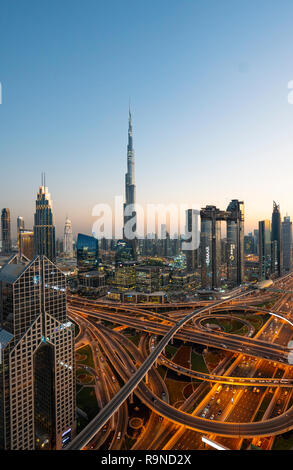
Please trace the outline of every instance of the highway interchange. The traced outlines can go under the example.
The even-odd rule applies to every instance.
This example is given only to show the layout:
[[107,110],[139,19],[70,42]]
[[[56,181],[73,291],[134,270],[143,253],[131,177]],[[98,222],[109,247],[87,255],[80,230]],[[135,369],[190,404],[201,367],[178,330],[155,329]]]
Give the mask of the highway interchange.
[[[269,310],[255,306],[262,301],[272,299],[272,293],[256,291],[239,291],[229,299],[213,303],[203,302],[198,305],[194,302],[165,306],[156,306],[152,311],[149,305],[139,305],[111,304],[69,296],[69,316],[86,331],[91,345],[95,348],[97,358],[101,357],[101,346],[107,362],[103,386],[96,386],[97,394],[101,393],[98,389],[108,390],[98,414],[67,448],[100,448],[109,435],[109,422],[115,418],[117,425],[109,448],[122,448],[122,439],[116,435],[125,436],[128,421],[126,399],[132,399],[134,393],[151,412],[150,417],[144,431],[132,448],[190,448],[189,436],[193,434],[198,438],[193,440],[195,448],[200,448],[199,433],[205,433],[231,445],[231,441],[241,443],[244,438],[251,438],[256,445],[271,445],[274,436],[293,428],[293,408],[288,406],[292,393],[293,377],[288,344],[293,335],[293,330],[290,318],[291,287],[293,283],[290,275],[275,283],[274,306]],[[225,351],[225,359],[219,371],[215,369],[209,374],[193,370],[175,363],[164,354],[167,345],[174,339],[187,344],[199,344]],[[168,388],[155,368],[160,364],[182,376],[203,381],[180,407],[176,408],[169,403]],[[210,316],[214,319],[220,315],[234,317],[239,310],[242,314],[242,321],[247,327],[247,336],[226,333],[222,331],[210,331],[203,320]],[[244,312],[269,316],[260,330],[255,334],[254,329],[243,317]],[[138,347],[123,334],[124,329],[131,328],[141,332],[141,339]],[[260,421],[253,420],[268,393],[273,396]],[[109,378],[114,371],[125,384],[121,388]],[[154,345],[150,340],[154,335],[162,339]],[[109,323],[122,328],[108,328]],[[101,369],[101,363],[96,363],[97,369]],[[153,431],[149,437],[148,429]]]

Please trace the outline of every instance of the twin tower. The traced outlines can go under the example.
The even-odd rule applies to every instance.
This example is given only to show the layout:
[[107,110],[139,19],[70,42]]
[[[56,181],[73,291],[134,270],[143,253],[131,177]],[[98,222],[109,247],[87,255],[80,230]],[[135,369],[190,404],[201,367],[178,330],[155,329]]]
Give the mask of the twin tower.
[[239,285],[243,282],[244,266],[244,203],[235,199],[229,203],[226,211],[222,211],[214,206],[207,206],[200,211],[201,221],[200,247],[201,267],[201,275],[202,287],[205,289],[213,289],[219,287],[221,283],[221,277],[225,275],[221,270],[223,265],[222,260],[221,222],[225,220],[227,229],[227,238],[225,258],[227,263],[227,281],[230,288]]

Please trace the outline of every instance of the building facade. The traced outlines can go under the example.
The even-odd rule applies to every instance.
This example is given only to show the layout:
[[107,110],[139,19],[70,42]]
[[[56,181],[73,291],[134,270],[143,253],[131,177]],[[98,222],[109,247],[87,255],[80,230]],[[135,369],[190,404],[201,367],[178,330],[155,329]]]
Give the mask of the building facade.
[[73,255],[73,242],[72,225],[70,220],[67,216],[65,223],[64,232],[64,246],[63,244],[64,255],[71,258]]
[[56,257],[55,234],[55,229],[52,208],[52,200],[43,178],[42,184],[39,188],[39,191],[37,195],[36,206],[36,211],[34,217],[34,247],[35,255],[44,255],[52,261],[54,262]]
[[18,233],[18,252],[21,257],[23,255],[30,260],[32,260],[34,256],[34,234],[33,230],[30,230],[20,229]]
[[[194,209],[187,209],[186,212],[186,226],[185,230],[187,237],[185,241],[190,244],[194,243],[194,247],[190,246],[190,249],[184,251],[186,258],[186,262],[187,272],[192,273],[198,268],[199,264],[199,248],[197,245],[197,234],[199,230],[198,223],[199,215],[199,211]],[[187,235],[192,234],[189,236]]]
[[10,212],[9,208],[4,208],[2,209],[1,218],[1,225],[2,247],[2,254],[7,254],[11,253],[12,244],[11,241],[11,225]]
[[282,238],[283,260],[283,267],[284,273],[288,273],[292,268],[292,223],[289,216],[285,216],[283,221],[282,224]]
[[20,230],[24,230],[25,226],[25,225],[23,217],[19,216],[17,218],[17,232],[18,234]]
[[282,275],[283,269],[283,265],[282,242],[282,227],[281,220],[280,207],[274,200],[273,203],[272,221],[271,228],[271,274],[278,277]]
[[227,279],[229,287],[234,287],[241,284],[244,278],[244,201],[232,200],[227,208],[226,214],[227,236]]
[[136,225],[136,213],[133,206],[136,202],[136,196],[135,175],[134,166],[135,162],[134,157],[133,136],[132,127],[132,115],[129,109],[128,141],[127,148],[127,172],[125,175],[125,201],[123,209],[123,238],[130,243],[133,253],[133,257],[135,260],[137,253]]
[[37,256],[30,262],[24,257],[14,256],[0,271],[0,339],[2,346],[2,355],[0,367],[0,445],[1,449],[22,450],[32,450],[40,448],[61,449],[76,435],[75,381],[74,352],[74,327],[66,315],[66,282],[64,274],[46,256]]
[[77,263],[77,267],[79,272],[83,272],[95,270],[98,268],[99,259],[98,240],[94,237],[82,234],[78,234],[77,242],[76,247]]
[[270,220],[259,221],[258,239],[259,245],[258,251],[259,253],[259,280],[269,279],[271,274],[271,237]]

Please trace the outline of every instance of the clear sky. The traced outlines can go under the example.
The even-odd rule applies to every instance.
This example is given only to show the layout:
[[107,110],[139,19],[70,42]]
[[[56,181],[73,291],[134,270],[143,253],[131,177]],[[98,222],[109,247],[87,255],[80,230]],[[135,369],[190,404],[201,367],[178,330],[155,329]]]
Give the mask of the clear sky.
[[92,207],[98,203],[112,203],[115,195],[123,194],[126,159],[128,104],[131,95],[136,163],[137,201],[143,203],[196,203],[201,206],[212,203],[224,210],[231,198],[245,200],[246,216],[246,232],[256,227],[258,220],[271,217],[273,199],[280,203],[282,215],[293,215],[292,181],[293,171],[293,106],[288,103],[288,82],[293,79],[293,0],[220,0],[2,0],[0,10],[0,81],[2,85],[3,102],[0,106],[1,207],[10,207],[15,231],[16,216],[23,215],[27,227],[32,226],[36,195],[43,170],[53,199],[57,235],[62,233],[66,214],[71,218],[74,232],[90,233],[94,219],[91,215]]

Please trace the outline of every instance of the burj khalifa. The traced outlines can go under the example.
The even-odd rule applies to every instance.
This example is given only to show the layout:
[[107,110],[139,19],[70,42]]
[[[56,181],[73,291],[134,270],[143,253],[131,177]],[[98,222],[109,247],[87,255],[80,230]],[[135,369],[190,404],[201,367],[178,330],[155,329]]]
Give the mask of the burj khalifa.
[[128,134],[127,157],[127,172],[125,175],[125,193],[123,234],[124,240],[129,242],[132,246],[134,258],[136,256],[137,250],[137,245],[135,236],[136,228],[136,213],[132,205],[136,203],[136,190],[134,174],[134,152],[133,143],[132,122],[132,118],[130,108],[129,111],[129,119]]

